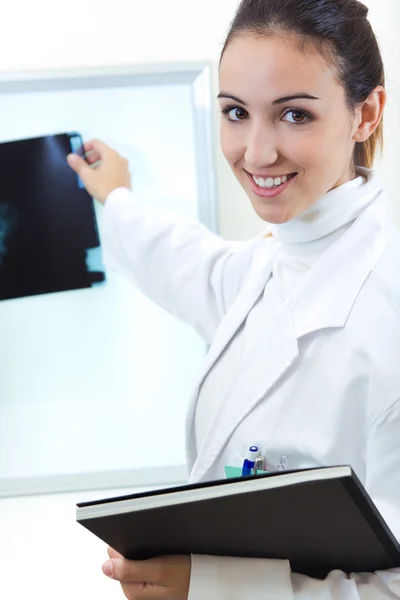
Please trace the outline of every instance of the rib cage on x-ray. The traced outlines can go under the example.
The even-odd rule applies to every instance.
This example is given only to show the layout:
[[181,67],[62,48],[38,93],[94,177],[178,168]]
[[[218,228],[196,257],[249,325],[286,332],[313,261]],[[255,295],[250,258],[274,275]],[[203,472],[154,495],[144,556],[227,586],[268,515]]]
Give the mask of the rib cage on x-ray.
[[105,278],[100,256],[100,247],[92,199],[79,183],[77,176],[66,163],[66,156],[71,151],[70,134],[60,134],[0,144],[0,300],[4,300],[54,292],[86,288],[102,282]]

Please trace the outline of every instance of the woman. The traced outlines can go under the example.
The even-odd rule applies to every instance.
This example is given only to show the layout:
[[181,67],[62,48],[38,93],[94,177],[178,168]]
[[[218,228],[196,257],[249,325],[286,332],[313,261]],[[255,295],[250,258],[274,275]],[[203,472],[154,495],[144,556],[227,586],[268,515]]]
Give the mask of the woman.
[[[259,216],[269,224],[268,233],[249,243],[227,243],[198,224],[185,222],[141,205],[132,197],[127,162],[111,149],[96,140],[85,144],[93,163],[101,159],[101,165],[93,170],[75,155],[68,158],[70,166],[79,173],[91,195],[105,202],[103,243],[105,264],[129,276],[150,298],[195,327],[211,345],[203,375],[188,411],[187,451],[191,482],[223,477],[225,465],[236,465],[250,444],[257,444],[266,455],[269,469],[299,468],[350,463],[396,533],[399,520],[396,512],[400,490],[400,255],[399,236],[384,213],[382,188],[372,168],[376,147],[382,140],[382,116],[386,100],[383,65],[375,37],[367,18],[368,9],[355,0],[242,0],[221,55],[219,100],[223,115],[221,135],[223,153]],[[143,562],[126,561],[111,549],[103,572],[121,582],[127,598],[214,599],[321,599],[400,598],[400,570],[352,575],[335,570],[323,581],[292,573],[287,561],[202,556],[162,558]]]

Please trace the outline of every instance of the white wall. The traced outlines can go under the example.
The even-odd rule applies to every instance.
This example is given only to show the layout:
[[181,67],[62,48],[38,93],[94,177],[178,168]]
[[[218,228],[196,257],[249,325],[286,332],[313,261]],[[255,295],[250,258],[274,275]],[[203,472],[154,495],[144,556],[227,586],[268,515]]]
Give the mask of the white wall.
[[[224,36],[237,4],[236,0],[155,0],[148,2],[136,0],[70,0],[64,3],[52,0],[14,0],[14,3],[3,1],[0,11],[0,71],[20,71],[67,67],[210,59],[217,60]],[[88,493],[57,496],[0,500],[0,597],[15,600],[26,598],[77,600],[122,598],[118,586],[103,576],[100,567],[105,554],[103,545],[74,523],[74,502],[88,497]],[[370,0],[365,3],[372,8],[371,19],[382,42],[388,73],[388,88],[391,96],[386,124],[387,140],[387,154],[383,167],[393,209],[400,223],[397,194],[395,157],[399,156],[399,97],[400,70],[395,58],[400,55],[400,39],[396,28],[400,23],[400,8],[398,0]],[[262,227],[251,211],[244,195],[232,176],[219,151],[217,131],[216,137],[217,169],[222,234],[229,238],[247,238]]]

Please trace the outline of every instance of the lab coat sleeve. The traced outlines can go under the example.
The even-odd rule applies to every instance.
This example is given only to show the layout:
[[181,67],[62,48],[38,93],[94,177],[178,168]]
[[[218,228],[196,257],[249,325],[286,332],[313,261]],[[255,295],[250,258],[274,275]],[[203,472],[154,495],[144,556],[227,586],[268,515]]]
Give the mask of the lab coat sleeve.
[[223,557],[192,555],[192,564],[190,588],[188,600],[294,600],[290,576],[290,567],[287,560],[270,560],[229,557]]
[[254,251],[264,240],[262,235],[249,242],[228,242],[210,231],[200,223],[171,215],[166,212],[136,201],[132,192],[126,188],[117,188],[107,197],[104,209],[101,230],[103,261],[106,266],[128,277],[142,293],[169,312],[194,327],[207,342],[211,342],[217,328],[225,313],[236,297],[252,261]]
[[[193,555],[192,560],[192,571],[189,596],[189,600],[199,600],[203,598],[211,600],[266,600],[272,598],[282,600],[394,600],[400,597],[400,567],[389,570],[370,573],[347,573],[337,570],[331,571],[325,579],[316,579],[291,572],[289,563],[284,561],[201,556]],[[366,488],[396,537],[400,541],[400,446],[399,442],[400,422],[400,402],[396,401],[379,417],[372,428],[368,441]]]

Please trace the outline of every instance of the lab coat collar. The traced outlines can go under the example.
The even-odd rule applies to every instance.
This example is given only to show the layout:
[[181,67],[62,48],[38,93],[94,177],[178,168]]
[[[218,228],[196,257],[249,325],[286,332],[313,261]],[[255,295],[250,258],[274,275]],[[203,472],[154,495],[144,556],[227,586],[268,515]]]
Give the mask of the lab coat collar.
[[271,274],[280,243],[270,239],[254,264],[247,284],[222,322],[206,361],[204,372],[189,409],[187,420],[187,457],[191,482],[204,478],[229,438],[240,423],[273,388],[295,363],[298,357],[298,341],[302,336],[328,328],[344,326],[359,292],[367,278],[387,246],[386,219],[383,194],[380,188],[372,190],[376,198],[343,235],[317,261],[292,295],[283,305],[282,311],[274,326],[274,331],[263,337],[248,363],[244,365],[231,391],[225,396],[218,413],[196,457],[194,420],[197,398],[201,383],[235,334],[262,293]]
[[388,243],[388,239],[386,235],[387,223],[384,204],[385,200],[383,193],[379,191],[375,200],[331,247],[326,250],[309,271],[293,294],[288,300],[291,306],[293,317],[296,339],[323,328],[343,327],[360,290],[371,271],[382,255]]
[[[271,274],[275,258],[279,249],[280,244],[272,238],[267,238],[265,244],[265,250],[269,255],[266,259],[261,255],[255,259],[245,285],[241,292],[222,321],[219,327],[213,343],[207,355],[203,372],[189,405],[186,421],[186,451],[187,465],[190,471],[190,480],[195,481],[200,479],[206,471],[205,461],[202,465],[202,457],[207,451],[207,443],[213,432],[208,433],[206,442],[202,447],[196,459],[196,446],[194,422],[198,395],[202,383],[213,366],[246,318],[248,314],[262,293]],[[214,423],[220,422],[220,414]]]

